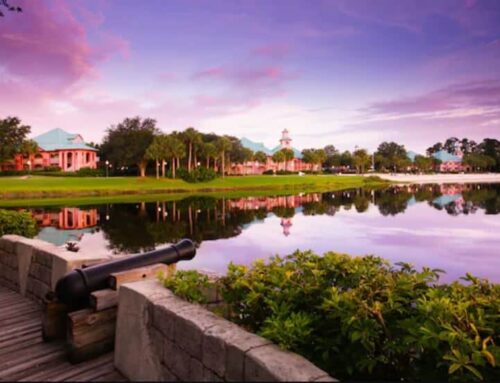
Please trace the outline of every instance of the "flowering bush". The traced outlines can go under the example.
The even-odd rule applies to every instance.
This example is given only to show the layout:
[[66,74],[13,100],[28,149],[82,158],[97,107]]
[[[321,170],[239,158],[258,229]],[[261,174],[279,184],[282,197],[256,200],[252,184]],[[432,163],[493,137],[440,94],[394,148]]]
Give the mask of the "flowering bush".
[[20,212],[8,210],[0,210],[0,237],[6,234],[15,234],[27,237],[32,237],[36,235],[37,231],[36,224],[32,217],[30,213],[26,212]]

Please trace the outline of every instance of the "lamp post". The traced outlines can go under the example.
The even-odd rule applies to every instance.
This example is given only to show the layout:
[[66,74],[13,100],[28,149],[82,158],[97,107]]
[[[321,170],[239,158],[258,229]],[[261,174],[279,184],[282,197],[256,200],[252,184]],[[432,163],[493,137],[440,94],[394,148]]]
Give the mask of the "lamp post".
[[30,173],[31,171],[31,160],[28,160],[27,163],[29,171]]
[[108,172],[109,162],[107,159],[105,162],[106,174],[106,178],[108,178]]

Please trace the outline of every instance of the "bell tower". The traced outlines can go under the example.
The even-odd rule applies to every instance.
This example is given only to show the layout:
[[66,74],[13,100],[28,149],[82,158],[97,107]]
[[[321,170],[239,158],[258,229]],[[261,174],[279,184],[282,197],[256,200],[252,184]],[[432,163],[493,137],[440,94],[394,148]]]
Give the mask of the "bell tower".
[[285,128],[282,132],[282,136],[280,140],[280,145],[282,149],[287,148],[291,148],[291,143],[292,139],[289,136],[289,131]]

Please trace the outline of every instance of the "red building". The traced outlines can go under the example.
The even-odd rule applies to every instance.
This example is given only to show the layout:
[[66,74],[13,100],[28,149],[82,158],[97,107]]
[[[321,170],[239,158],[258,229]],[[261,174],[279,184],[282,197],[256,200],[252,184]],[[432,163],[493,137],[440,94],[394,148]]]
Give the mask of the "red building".
[[[240,141],[243,147],[250,149],[254,152],[262,151],[267,155],[267,159],[265,163],[261,163],[257,161],[248,161],[242,164],[231,164],[231,173],[233,174],[250,175],[261,174],[266,171],[275,171],[285,170],[294,172],[307,171],[317,171],[320,169],[320,165],[305,163],[302,159],[302,153],[291,145],[292,140],[289,135],[289,131],[284,128],[279,144],[275,148],[269,149],[261,143],[257,143],[243,137]],[[278,163],[274,162],[272,158],[273,154],[285,148],[290,149],[294,152],[294,158],[290,161]]]
[[95,169],[98,161],[96,149],[86,144],[80,134],[72,134],[60,129],[53,129],[43,134],[33,138],[40,150],[35,154],[28,156],[17,154],[14,159],[1,164],[1,170],[24,170],[41,169],[51,167],[58,167],[63,171],[76,171],[82,168],[90,168]]

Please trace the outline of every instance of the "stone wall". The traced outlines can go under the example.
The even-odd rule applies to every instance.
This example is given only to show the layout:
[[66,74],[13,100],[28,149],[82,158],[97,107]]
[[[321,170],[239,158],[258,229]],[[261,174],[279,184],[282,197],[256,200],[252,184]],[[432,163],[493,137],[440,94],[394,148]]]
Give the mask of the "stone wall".
[[327,374],[299,355],[284,351],[265,339],[244,330],[240,327],[216,315],[199,305],[189,303],[179,298],[165,288],[158,281],[150,280],[127,284],[122,286],[119,293],[119,304],[115,346],[115,365],[129,380],[172,381],[336,381]]
[[47,292],[54,290],[57,280],[69,271],[84,264],[106,260],[106,257],[92,257],[68,251],[41,240],[31,239],[15,235],[6,235],[0,238],[0,285],[21,293],[23,295],[41,303]]

